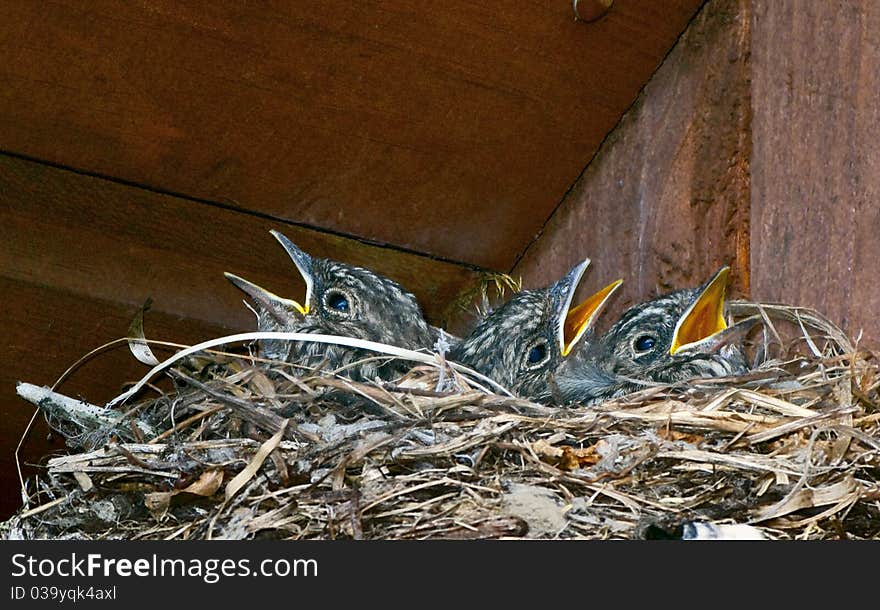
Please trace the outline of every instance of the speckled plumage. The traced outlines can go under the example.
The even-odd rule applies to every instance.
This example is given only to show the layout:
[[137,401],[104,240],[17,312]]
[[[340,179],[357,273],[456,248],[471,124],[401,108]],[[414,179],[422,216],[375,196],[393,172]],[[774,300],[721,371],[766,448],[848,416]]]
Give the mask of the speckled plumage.
[[[449,358],[471,367],[488,376],[518,396],[545,403],[556,402],[558,393],[555,382],[555,372],[565,359],[558,339],[559,325],[564,323],[571,296],[586,264],[581,264],[556,283],[544,289],[521,291],[477,323],[474,329],[450,353]],[[546,346],[546,357],[535,363],[528,361],[529,352],[536,346]],[[588,329],[577,343],[579,349],[592,338],[592,330]]]
[[[409,349],[431,349],[436,332],[425,320],[415,297],[396,282],[365,268],[326,259],[313,258],[301,251],[282,235],[273,232],[297,264],[304,276],[310,274],[312,284],[305,314],[289,304],[269,306],[259,298],[254,299],[258,330],[338,335],[383,343]],[[331,371],[346,367],[339,373],[357,380],[391,379],[407,371],[411,364],[404,361],[385,358],[374,352],[330,344],[301,341],[266,340],[260,342],[260,356],[314,367],[326,361],[325,370]],[[348,303],[348,311],[337,311],[330,304],[344,296]],[[227,274],[231,281],[253,297],[253,288],[243,286],[239,278]]]
[[[645,388],[647,384],[638,382],[673,383],[694,378],[730,376],[746,373],[749,369],[744,356],[738,345],[722,342],[710,342],[670,354],[676,324],[688,308],[701,294],[705,286],[696,288],[676,291],[632,307],[624,313],[618,321],[586,350],[582,351],[559,372],[559,384],[565,388],[566,400],[587,404],[594,403]],[[642,352],[636,348],[637,341],[643,336],[650,336],[656,341],[652,350]]]
[[[471,367],[488,376],[519,396],[541,399],[549,396],[549,378],[561,355],[555,340],[553,328],[553,298],[547,290],[521,292],[479,322],[471,333],[460,342],[449,355],[450,359]],[[532,365],[526,361],[530,349],[539,343],[547,346],[549,357],[539,365]]]

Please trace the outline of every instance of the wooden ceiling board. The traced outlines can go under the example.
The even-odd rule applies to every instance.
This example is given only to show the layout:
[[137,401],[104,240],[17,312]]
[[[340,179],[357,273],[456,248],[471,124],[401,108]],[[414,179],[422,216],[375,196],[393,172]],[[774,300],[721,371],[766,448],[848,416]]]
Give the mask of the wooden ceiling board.
[[544,2],[327,2],[206,3],[195,7],[168,0],[133,3],[106,0],[35,3],[19,0],[0,5],[0,150],[186,195],[493,269],[509,270],[675,41],[701,3],[697,0],[676,0],[660,3],[617,0],[607,16],[591,24],[574,21],[570,1]]
[[154,299],[154,309],[173,315],[244,330],[254,329],[254,316],[242,305],[243,294],[223,277],[223,271],[231,271],[284,296],[301,300],[306,288],[282,246],[268,232],[277,228],[310,254],[371,268],[397,281],[415,294],[428,317],[437,324],[444,322],[449,305],[462,290],[474,284],[479,274],[473,269],[411,253],[381,247],[203,203],[162,194],[5,155],[0,158],[0,276],[57,288],[81,295],[129,305],[140,305],[148,296]]

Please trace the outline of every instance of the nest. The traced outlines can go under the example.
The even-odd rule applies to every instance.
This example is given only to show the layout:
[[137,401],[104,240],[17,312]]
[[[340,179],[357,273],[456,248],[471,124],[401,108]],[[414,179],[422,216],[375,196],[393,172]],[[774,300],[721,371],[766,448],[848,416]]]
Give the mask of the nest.
[[692,524],[746,524],[767,539],[880,539],[880,379],[876,354],[856,348],[838,328],[810,309],[739,303],[732,305],[735,315],[761,314],[764,324],[749,346],[758,366],[746,376],[651,387],[599,406],[558,409],[489,391],[485,383],[449,366],[438,354],[394,382],[358,383],[324,370],[303,371],[291,364],[263,361],[250,355],[200,351],[166,369],[173,389],[143,391],[123,406],[110,409],[75,401],[47,389],[23,384],[19,387],[66,439],[70,452],[53,458],[24,488],[25,506],[0,528],[4,538],[145,539],[225,539],[632,538],[675,537]]

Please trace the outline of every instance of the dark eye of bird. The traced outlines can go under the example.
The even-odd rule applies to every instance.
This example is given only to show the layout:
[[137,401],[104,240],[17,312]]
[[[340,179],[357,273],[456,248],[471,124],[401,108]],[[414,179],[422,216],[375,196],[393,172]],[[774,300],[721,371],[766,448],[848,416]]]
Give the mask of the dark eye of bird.
[[646,352],[651,350],[656,346],[656,341],[654,337],[649,335],[642,335],[635,340],[634,345],[636,350],[642,352]]
[[340,313],[349,313],[351,307],[349,299],[344,293],[334,291],[328,294],[325,300],[327,307]]
[[545,360],[547,356],[547,346],[544,342],[531,347],[527,355],[527,362],[531,365],[539,364]]

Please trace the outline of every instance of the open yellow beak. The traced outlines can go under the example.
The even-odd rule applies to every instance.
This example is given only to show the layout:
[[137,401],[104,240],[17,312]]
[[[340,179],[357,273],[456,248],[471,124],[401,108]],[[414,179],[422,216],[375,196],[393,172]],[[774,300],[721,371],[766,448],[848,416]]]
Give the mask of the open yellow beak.
[[299,248],[288,238],[277,230],[271,230],[270,232],[282,246],[296,267],[306,285],[306,291],[304,305],[292,300],[281,297],[251,282],[231,273],[224,273],[225,277],[237,287],[251,297],[267,311],[282,323],[288,320],[291,314],[297,310],[303,317],[309,313],[309,305],[312,301],[313,291],[313,258]]
[[670,354],[674,354],[682,349],[707,339],[726,329],[727,324],[724,318],[724,305],[727,285],[730,268],[726,266],[719,270],[694,302],[682,315],[676,325],[670,350]]
[[313,258],[298,247],[288,238],[283,234],[275,230],[270,230],[270,232],[282,246],[296,267],[306,285],[306,292],[303,306],[297,305],[301,313],[305,316],[309,311],[309,304],[311,303],[314,290],[313,269]]
[[606,303],[617,288],[622,284],[622,280],[616,280],[588,298],[575,307],[568,310],[563,328],[563,336],[562,355],[566,357],[588,328],[592,325]]
[[229,272],[224,272],[224,276],[234,285],[254,299],[261,306],[282,322],[289,317],[291,311],[295,310],[304,316],[308,314],[309,310],[307,304],[304,306],[294,300],[281,297],[247,280]]

